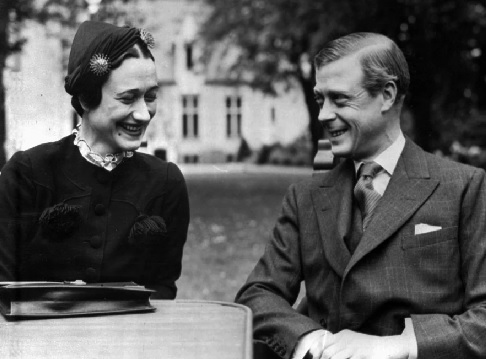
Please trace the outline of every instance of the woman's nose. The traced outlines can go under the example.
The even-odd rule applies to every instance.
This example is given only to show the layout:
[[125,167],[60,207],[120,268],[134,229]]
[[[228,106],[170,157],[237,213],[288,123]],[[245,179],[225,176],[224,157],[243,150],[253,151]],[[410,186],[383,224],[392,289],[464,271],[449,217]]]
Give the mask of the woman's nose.
[[145,100],[141,99],[142,100],[138,101],[132,115],[135,120],[144,121],[149,121],[153,116],[149,110],[149,108],[146,103]]

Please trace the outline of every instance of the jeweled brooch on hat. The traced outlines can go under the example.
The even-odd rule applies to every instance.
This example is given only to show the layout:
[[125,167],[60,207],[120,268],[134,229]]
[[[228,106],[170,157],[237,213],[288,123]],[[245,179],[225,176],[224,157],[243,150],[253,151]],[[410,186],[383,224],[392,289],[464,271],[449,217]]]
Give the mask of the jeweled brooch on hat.
[[93,55],[90,60],[90,69],[95,75],[100,76],[106,75],[108,72],[110,67],[110,63],[109,58],[107,55],[101,54],[98,53]]
[[155,47],[155,40],[152,34],[144,29],[139,29],[139,34],[140,38],[146,45],[149,49],[151,49]]

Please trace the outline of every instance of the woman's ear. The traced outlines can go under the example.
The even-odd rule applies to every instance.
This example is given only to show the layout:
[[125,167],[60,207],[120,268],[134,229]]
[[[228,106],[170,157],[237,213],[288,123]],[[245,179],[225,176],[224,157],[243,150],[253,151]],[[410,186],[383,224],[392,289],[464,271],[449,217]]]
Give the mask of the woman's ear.
[[90,111],[89,110],[89,108],[86,102],[82,97],[83,96],[78,96],[78,99],[79,103],[81,106],[84,112]]
[[390,81],[385,84],[385,85],[382,91],[383,101],[382,108],[382,112],[385,112],[391,109],[396,102],[397,100],[397,91],[398,93],[397,87],[394,81]]

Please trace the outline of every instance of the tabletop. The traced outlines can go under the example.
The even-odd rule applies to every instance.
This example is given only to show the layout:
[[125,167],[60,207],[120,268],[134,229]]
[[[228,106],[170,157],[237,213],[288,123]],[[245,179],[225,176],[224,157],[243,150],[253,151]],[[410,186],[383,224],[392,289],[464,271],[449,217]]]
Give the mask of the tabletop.
[[176,300],[172,301],[152,300],[152,305],[157,308],[155,312],[122,314],[98,316],[7,321],[0,314],[0,358],[125,358],[202,359],[252,359],[252,320],[251,311],[246,307],[232,303],[186,300]]

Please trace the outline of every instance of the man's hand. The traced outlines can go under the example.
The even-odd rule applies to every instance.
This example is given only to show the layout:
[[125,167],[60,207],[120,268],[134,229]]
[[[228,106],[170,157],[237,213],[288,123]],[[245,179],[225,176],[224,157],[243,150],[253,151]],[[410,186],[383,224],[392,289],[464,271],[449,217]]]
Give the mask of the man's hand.
[[326,359],[407,359],[409,356],[409,342],[407,338],[402,335],[381,337],[363,334],[348,330],[344,330],[334,335],[328,335],[325,347],[321,355],[313,358]]
[[306,359],[321,358],[327,338],[332,334],[325,330],[321,329],[309,333],[303,336],[299,341],[293,354],[292,359]]
[[363,334],[348,330],[344,330],[334,335],[325,330],[316,330],[302,337],[299,341],[297,345],[292,359],[406,359],[409,357],[410,341],[406,336],[402,335],[381,337]]

